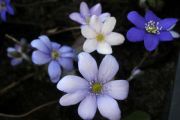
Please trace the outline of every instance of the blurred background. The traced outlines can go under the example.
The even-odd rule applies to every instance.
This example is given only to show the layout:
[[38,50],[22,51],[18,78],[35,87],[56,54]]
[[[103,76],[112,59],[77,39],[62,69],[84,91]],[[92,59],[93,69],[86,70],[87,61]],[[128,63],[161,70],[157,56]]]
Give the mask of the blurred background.
[[[0,120],[81,120],[77,113],[77,105],[68,107],[61,107],[58,102],[63,93],[57,90],[55,84],[51,83],[47,74],[46,66],[36,66],[31,63],[25,62],[17,66],[12,67],[6,51],[7,47],[14,46],[14,42],[5,37],[5,34],[8,34],[19,40],[24,37],[29,43],[40,35],[43,34],[47,34],[51,40],[77,48],[82,44],[77,41],[82,41],[82,37],[79,30],[75,30],[61,33],[57,33],[54,31],[80,26],[69,19],[69,14],[75,11],[79,11],[80,0],[16,0],[11,0],[11,3],[15,11],[15,16],[7,15],[7,21],[5,22],[0,21],[0,113],[12,114],[15,115],[23,114],[41,105],[50,101],[57,101],[57,102],[42,108],[28,115],[17,117],[19,118],[11,117],[0,117]],[[143,111],[144,116],[150,116],[143,120],[166,120],[169,113],[169,107],[171,99],[171,92],[175,78],[176,69],[179,49],[180,47],[180,43],[179,38],[171,42],[165,42],[159,45],[158,49],[151,54],[141,67],[144,74],[132,80],[130,84],[130,90],[128,98],[124,101],[118,101],[122,112],[122,120],[135,120],[137,119],[127,119],[127,117],[136,111]],[[180,18],[180,13],[179,15],[180,8],[177,0],[85,0],[89,6],[92,6],[99,2],[102,4],[103,12],[108,12],[117,19],[117,23],[115,31],[122,33],[125,35],[128,29],[133,26],[127,19],[127,13],[133,10],[137,11],[143,16],[147,6],[157,14],[160,18],[171,17]],[[141,61],[146,51],[144,47],[143,43],[131,43],[127,41],[125,43],[119,46],[113,47],[114,55],[117,59],[120,65],[120,69],[116,77],[119,79],[127,79],[131,73],[132,69]],[[104,55],[100,56],[95,51],[92,55],[100,62]],[[93,120],[106,120],[97,112],[96,116]],[[178,25],[173,29],[178,32],[180,31],[180,26]],[[31,51],[29,55],[31,56]]]

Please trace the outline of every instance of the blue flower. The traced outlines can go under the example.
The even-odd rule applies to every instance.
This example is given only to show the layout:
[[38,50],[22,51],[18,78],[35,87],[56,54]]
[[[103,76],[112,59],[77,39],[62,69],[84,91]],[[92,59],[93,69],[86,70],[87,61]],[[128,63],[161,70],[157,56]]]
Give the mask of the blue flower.
[[102,13],[102,7],[100,3],[99,3],[95,5],[91,8],[89,9],[88,5],[86,4],[88,3],[82,2],[81,1],[80,8],[80,13],[76,12],[74,12],[69,15],[70,19],[72,19],[72,20],[77,22],[81,24],[82,25],[84,25],[89,24],[91,16],[94,15],[98,16],[99,18],[102,22],[106,20],[106,18],[107,18],[111,15],[108,13]]
[[6,14],[7,12],[12,15],[14,15],[14,10],[11,5],[10,2],[10,0],[0,0],[0,9],[1,19],[4,21],[6,21]]
[[38,64],[36,65],[41,65],[49,63],[48,68],[48,73],[52,82],[55,83],[59,81],[60,77],[62,72],[61,67],[68,71],[72,70],[73,68],[73,59],[75,56],[74,50],[70,47],[66,46],[62,46],[59,44],[55,42],[51,42],[47,36],[43,35],[38,38],[40,39],[36,39],[31,42],[31,46],[37,49],[37,50],[32,53],[32,59],[33,63]]
[[28,53],[30,49],[29,49],[27,44],[25,40],[26,39],[21,39],[20,43],[21,43],[21,45],[19,44],[15,44],[15,47],[8,47],[7,50],[7,55],[10,59],[11,57],[11,65],[13,66],[20,65],[18,64],[22,63],[23,59],[28,60],[29,60],[29,58],[26,54]]
[[118,104],[115,99],[119,100],[123,100],[127,98],[129,89],[129,82],[125,80],[116,80],[112,81],[115,75],[118,71],[119,69],[119,65],[116,59],[111,55],[106,55],[103,59],[99,67],[99,70],[95,59],[88,53],[83,52],[78,55],[79,60],[78,61],[78,66],[79,70],[83,77],[84,78],[77,76],[72,75],[68,75],[64,77],[58,82],[57,87],[60,90],[67,93],[66,95],[62,96],[60,100],[60,104],[63,106],[67,106],[76,104],[80,102],[78,109],[78,113],[82,119],[88,120],[93,119],[98,108],[102,116],[106,117],[107,119],[114,120],[120,120],[121,116],[121,111],[119,108]]
[[141,16],[135,11],[130,12],[127,17],[128,17],[128,20],[132,22],[136,27],[131,28],[127,33],[127,37],[129,41],[134,42],[144,41],[145,48],[149,51],[152,51],[156,49],[160,41],[172,41],[174,36],[175,37],[176,37],[173,30],[172,32],[171,30],[176,24],[178,20],[174,18],[169,18],[161,19],[155,15],[152,11],[148,10],[146,13],[145,18],[144,18]]

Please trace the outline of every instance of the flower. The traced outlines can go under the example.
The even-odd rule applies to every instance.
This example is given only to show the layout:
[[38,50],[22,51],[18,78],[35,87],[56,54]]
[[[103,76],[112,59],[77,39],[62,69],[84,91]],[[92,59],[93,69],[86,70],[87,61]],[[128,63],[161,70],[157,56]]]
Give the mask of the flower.
[[83,2],[81,2],[80,7],[80,13],[76,12],[74,12],[69,15],[70,19],[74,21],[79,23],[80,24],[84,25],[89,24],[89,21],[92,15],[94,15],[99,16],[99,17],[102,22],[106,20],[106,18],[107,18],[111,15],[108,13],[102,13],[102,7],[100,3],[99,3],[95,5],[91,8],[89,10],[87,3]]
[[27,53],[28,53],[30,49],[29,49],[27,44],[25,40],[26,39],[21,39],[20,44],[15,44],[15,47],[8,47],[7,50],[7,55],[10,59],[11,57],[11,65],[13,66],[20,65],[18,64],[22,63],[23,59],[28,60],[29,60],[29,56],[28,58]]
[[152,51],[156,49],[159,43],[159,41],[172,41],[175,34],[172,34],[174,33],[170,31],[172,27],[173,27],[177,24],[176,23],[178,20],[174,18],[169,18],[161,19],[155,15],[152,11],[148,10],[146,13],[145,18],[144,18],[141,16],[135,11],[130,12],[127,17],[128,17],[128,20],[132,22],[136,27],[131,28],[127,33],[127,37],[129,41],[134,42],[144,41],[145,48],[149,51]]
[[89,25],[85,25],[81,27],[81,31],[82,35],[86,38],[86,40],[83,46],[83,50],[90,53],[96,50],[97,50],[98,53],[105,54],[111,54],[112,52],[111,44],[112,45],[119,45],[123,43],[125,39],[123,35],[115,32],[112,32],[114,28],[116,23],[116,19],[114,17],[110,17],[105,20],[104,23],[101,22],[98,17],[94,15],[95,16],[92,16],[90,20],[90,24]]
[[112,81],[113,78],[117,72],[119,68],[119,67],[118,63],[114,57],[110,55],[106,55],[103,59],[98,70],[97,64],[94,58],[88,53],[83,52],[78,55],[79,60],[78,63],[78,67],[80,72],[84,78],[78,77],[79,76],[69,75],[64,77],[58,82],[57,87],[58,89],[67,93],[67,94],[61,97],[60,101],[59,101],[62,106],[67,106],[76,104],[80,102],[81,101],[78,108],[78,113],[82,119],[92,119],[95,115],[97,109],[97,107],[100,112],[101,115],[111,120],[119,120],[121,117],[121,112],[115,99],[119,100],[123,100],[127,98],[129,87],[129,85],[128,81],[124,80],[116,80]]
[[31,42],[31,46],[37,49],[37,50],[32,53],[32,59],[33,63],[38,64],[36,65],[41,65],[49,63],[48,68],[48,73],[52,82],[55,83],[59,81],[62,72],[61,67],[66,70],[69,71],[73,69],[73,59],[75,55],[74,50],[70,47],[66,46],[62,46],[59,44],[55,42],[51,42],[47,36],[43,35],[38,38],[40,39],[36,39]]
[[14,15],[14,10],[11,5],[10,2],[10,0],[0,0],[0,9],[1,19],[4,21],[6,21],[6,14],[7,12],[12,15]]

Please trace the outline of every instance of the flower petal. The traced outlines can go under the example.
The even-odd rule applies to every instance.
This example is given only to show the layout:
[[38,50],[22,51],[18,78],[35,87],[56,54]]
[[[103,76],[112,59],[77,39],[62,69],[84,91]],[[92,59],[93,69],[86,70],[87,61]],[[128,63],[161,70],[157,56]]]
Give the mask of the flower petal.
[[103,22],[112,15],[109,14],[111,13],[104,13],[100,15],[99,18],[101,22]]
[[16,58],[18,59],[15,58],[11,60],[11,65],[14,66],[15,66],[21,63],[23,59],[21,58]]
[[102,23],[96,15],[93,15],[90,19],[90,24],[89,22],[90,25],[95,31],[97,33],[101,32],[102,24]]
[[180,36],[180,34],[175,31],[170,31],[170,32],[174,39],[175,38],[179,38]]
[[39,50],[40,51],[41,51],[45,53],[49,53],[49,49],[48,48],[44,43],[44,42],[38,39],[34,40],[31,42],[31,46]]
[[50,56],[38,50],[36,52],[35,50],[32,54],[32,59],[33,63],[40,65],[48,63],[51,59]]
[[138,42],[143,41],[145,33],[145,31],[137,28],[135,27],[132,28],[128,31],[126,37],[127,35],[127,39],[131,42]]
[[71,52],[67,52],[65,53],[61,53],[61,57],[70,58],[74,58],[75,57],[75,53]]
[[158,36],[149,34],[146,34],[144,38],[144,43],[145,47],[148,51],[152,51],[156,49],[159,43],[159,39]]
[[63,45],[65,46],[62,46],[59,50],[59,51],[61,54],[64,53],[73,51],[73,49],[71,47],[67,46]]
[[109,81],[112,80],[112,79],[116,74],[119,69],[119,65],[116,59],[111,55],[106,55],[103,59],[99,67],[98,80],[103,81],[101,82],[105,83]]
[[97,64],[95,60],[89,53],[83,52],[79,54],[78,57],[79,61],[78,59],[78,67],[80,72],[85,79],[89,81],[96,80],[97,78],[98,71]]
[[81,90],[80,90],[76,91],[77,92],[67,94],[61,97],[60,101],[59,101],[62,106],[66,106],[73,105],[78,103],[82,100],[84,99],[87,94],[87,91]]
[[94,39],[88,39],[84,42],[83,46],[83,50],[86,52],[90,53],[96,50],[97,48],[97,41]]
[[113,120],[120,120],[121,116],[121,112],[119,108],[118,103],[112,98],[106,95],[101,95],[103,96],[98,96],[97,101],[97,105],[100,112],[102,116],[103,116],[108,119]]
[[145,15],[145,18],[147,22],[151,20],[155,21],[156,22],[160,21],[160,18],[155,15],[151,10],[148,10]]
[[112,49],[110,45],[106,42],[99,42],[97,48],[97,52],[101,54],[111,54],[112,53]]
[[56,42],[52,42],[52,47],[54,50],[58,50],[61,46],[60,44]]
[[123,43],[125,39],[123,35],[119,33],[113,32],[109,34],[106,36],[106,41],[111,45],[119,45]]
[[82,90],[90,88],[89,87],[89,83],[84,79],[80,77],[72,75],[68,75],[64,77],[58,82],[57,87],[59,90],[69,93],[72,93],[78,90]]
[[160,21],[159,22],[159,26],[162,27],[162,30],[167,30],[173,26],[174,26],[174,23],[175,25],[178,20],[175,18],[167,18],[165,19],[164,19]]
[[90,95],[86,97],[80,104],[78,108],[78,113],[81,118],[86,120],[93,119],[95,115],[97,108],[96,100],[96,96],[94,96]]
[[135,11],[131,11],[133,12],[129,12],[127,18],[128,16],[128,20],[138,27],[139,28],[140,28],[144,29],[145,25],[145,21],[146,22],[144,18],[143,17],[139,15],[140,14]]
[[8,13],[12,15],[14,15],[14,8],[13,10],[12,6],[8,5],[7,8]]
[[111,81],[105,84],[104,87],[106,89],[107,89],[106,93],[110,96],[114,98],[119,100],[123,100],[127,98],[129,90],[129,82],[126,80],[114,80],[116,81]]
[[59,81],[61,74],[61,69],[59,64],[57,64],[59,63],[55,61],[51,61],[48,67],[48,73],[52,82],[55,83],[57,83]]
[[160,31],[159,37],[160,41],[172,41],[173,39],[173,37],[169,31],[162,31],[161,33]]
[[85,24],[86,24],[84,17],[83,19],[82,17],[79,13],[75,12],[74,12],[70,14],[69,17],[70,19],[84,25]]
[[91,26],[86,25],[81,27],[81,32],[84,37],[90,39],[92,39],[96,37],[96,32],[91,28],[89,27]]
[[2,21],[6,21],[7,17],[6,19],[6,11],[4,10],[2,10],[0,14],[1,14],[1,17]]
[[42,35],[38,38],[42,41],[43,41],[43,42],[48,48],[50,51],[52,49],[52,45],[50,40],[49,39],[46,35]]
[[87,4],[85,2],[81,2],[80,7],[80,11],[81,15],[85,18],[89,16],[90,16],[90,11]]
[[90,9],[90,11],[91,15],[95,15],[99,16],[100,15],[102,11],[102,7],[100,3],[99,3],[95,5]]
[[105,21],[102,27],[102,33],[107,34],[113,31],[114,28],[116,24],[116,21],[115,17],[108,17]]
[[73,60],[70,58],[64,58],[62,57],[58,60],[60,64],[63,68],[64,69],[68,71],[71,71],[73,68]]

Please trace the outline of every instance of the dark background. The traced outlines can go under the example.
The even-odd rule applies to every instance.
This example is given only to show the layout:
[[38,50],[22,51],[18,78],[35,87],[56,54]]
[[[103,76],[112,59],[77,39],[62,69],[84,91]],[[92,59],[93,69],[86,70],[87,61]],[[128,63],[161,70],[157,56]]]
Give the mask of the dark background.
[[[61,29],[77,26],[79,25],[69,19],[68,15],[72,12],[79,11],[80,0],[18,0],[14,1],[12,0],[12,4],[15,10],[15,15],[13,16],[7,15],[7,22],[0,22],[0,91],[10,84],[15,83],[23,79],[26,79],[11,89],[0,94],[0,113],[15,114],[22,114],[40,105],[53,100],[59,100],[63,93],[57,90],[55,84],[51,83],[44,66],[36,66],[26,62],[18,66],[14,67],[11,66],[9,59],[6,54],[6,48],[15,44],[3,35],[7,34],[11,35],[18,39],[22,38],[26,38],[29,42],[36,38],[41,34],[45,34],[48,30],[56,28]],[[124,118],[133,112],[137,110],[145,111],[150,115],[152,120],[166,120],[169,113],[169,107],[171,100],[171,92],[175,78],[176,67],[180,45],[179,38],[174,41],[161,43],[156,51],[152,53],[150,57],[145,62],[141,67],[145,71],[143,75],[133,80],[130,84],[130,88],[129,97],[123,101],[119,101],[119,105],[122,111],[122,117]],[[128,29],[133,26],[127,19],[127,13],[134,9],[144,15],[144,8],[140,6],[138,0],[87,0],[86,2],[91,6],[99,2],[102,4],[103,10],[105,12],[110,12],[112,16],[116,16],[117,22],[115,31],[122,33],[125,35]],[[117,79],[126,79],[130,76],[131,71],[141,60],[146,51],[142,43],[131,43],[127,41],[125,43],[117,47],[113,47],[114,55],[120,63],[120,69],[117,75]],[[60,106],[57,101],[57,103],[43,108],[23,118],[16,118],[0,117],[0,120],[75,120],[79,120],[80,118],[77,113],[77,105],[73,106],[65,107]],[[180,18],[178,0],[149,0],[147,3],[151,10],[153,10],[160,18],[171,17]],[[62,44],[73,45],[80,36],[80,30],[73,31],[57,34],[49,35],[50,39],[51,39]],[[98,112],[94,120],[106,120]],[[96,52],[92,54],[99,62],[104,56],[98,56]],[[180,28],[178,24],[174,30],[179,32]],[[29,76],[33,75],[27,79],[24,78]]]

